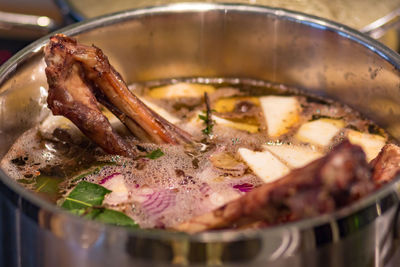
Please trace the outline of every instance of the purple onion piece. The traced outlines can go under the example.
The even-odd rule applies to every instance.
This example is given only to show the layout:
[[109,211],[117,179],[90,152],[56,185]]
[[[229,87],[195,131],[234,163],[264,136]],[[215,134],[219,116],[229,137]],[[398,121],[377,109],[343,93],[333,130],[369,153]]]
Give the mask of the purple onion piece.
[[99,184],[103,184],[107,182],[109,180],[115,177],[116,176],[122,174],[120,173],[116,172],[118,173],[114,173],[108,176],[107,176],[104,178],[100,180]]
[[204,183],[203,182],[200,186],[199,191],[204,195],[209,195],[212,190],[210,186],[208,185],[210,184]]
[[242,183],[244,184],[238,184],[233,186],[233,188],[239,190],[241,192],[249,192],[255,187],[251,184],[247,183]]
[[161,214],[164,211],[169,207],[175,205],[176,197],[175,193],[171,190],[161,190],[144,196],[149,197],[143,202],[142,203],[142,207],[144,211],[153,216]]

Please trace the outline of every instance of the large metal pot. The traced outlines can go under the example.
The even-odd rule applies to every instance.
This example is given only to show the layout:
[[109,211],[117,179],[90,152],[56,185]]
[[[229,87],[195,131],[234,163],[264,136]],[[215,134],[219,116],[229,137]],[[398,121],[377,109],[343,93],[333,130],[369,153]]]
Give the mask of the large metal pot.
[[[353,107],[388,130],[396,139],[400,139],[400,56],[377,42],[341,25],[324,20],[284,10],[253,6],[191,3],[180,4],[129,11],[88,21],[65,28],[60,32],[75,36],[83,43],[92,43],[102,48],[128,82],[181,77],[211,77],[250,78],[295,86],[307,92],[336,99]],[[395,240],[400,187],[399,179],[353,205],[332,214],[257,231],[221,231],[190,235],[160,231],[128,230],[78,218],[46,202],[24,189],[1,172],[0,235],[2,242],[0,254],[1,266],[168,266],[172,264],[198,266],[315,266],[383,266],[391,256],[396,244]],[[23,50],[0,68],[0,156],[4,154],[13,142],[22,132],[35,125],[49,113],[45,106],[46,86],[42,48],[48,39],[44,37]]]

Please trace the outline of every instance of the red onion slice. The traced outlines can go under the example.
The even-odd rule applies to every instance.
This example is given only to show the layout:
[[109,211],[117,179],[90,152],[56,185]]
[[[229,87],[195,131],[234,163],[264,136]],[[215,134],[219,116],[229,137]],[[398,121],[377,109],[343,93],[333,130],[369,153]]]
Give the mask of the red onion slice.
[[254,187],[254,185],[247,183],[242,183],[244,184],[239,184],[233,185],[233,188],[239,190],[241,192],[250,192]]
[[116,173],[114,173],[110,175],[105,177],[106,178],[101,179],[99,183],[100,185],[104,184],[108,181],[116,176],[122,174],[118,172]]
[[205,183],[202,183],[200,186],[199,191],[205,196],[209,196],[212,191],[212,190],[209,184]]
[[156,191],[151,194],[143,195],[148,198],[142,202],[142,207],[145,212],[152,216],[161,214],[163,212],[168,208],[171,206],[175,205],[176,198],[176,194],[171,190],[167,189],[166,190],[162,190]]

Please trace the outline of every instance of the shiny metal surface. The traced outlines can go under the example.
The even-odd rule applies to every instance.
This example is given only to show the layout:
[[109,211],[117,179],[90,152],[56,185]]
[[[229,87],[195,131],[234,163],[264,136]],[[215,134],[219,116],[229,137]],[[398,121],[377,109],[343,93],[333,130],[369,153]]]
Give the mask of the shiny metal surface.
[[[252,5],[260,5],[278,8],[283,8],[299,12],[302,12],[338,22],[356,29],[360,29],[389,14],[393,10],[400,7],[400,2],[397,0],[354,0],[350,1],[344,0],[229,0],[210,0],[206,2],[219,3],[238,3]],[[136,0],[134,1],[128,0],[55,0],[62,6],[70,12],[76,19],[80,20],[136,8],[142,8],[152,6],[182,2],[178,0]],[[195,0],[188,0],[184,2],[199,2]]]
[[[306,92],[333,98],[352,106],[387,129],[396,139],[400,139],[400,56],[382,45],[344,26],[294,12],[255,6],[206,4],[177,4],[126,12],[74,25],[60,31],[75,36],[82,42],[100,46],[128,82],[170,78],[199,76],[208,77],[248,78],[286,84],[300,88]],[[370,196],[336,213],[259,231],[225,231],[204,233],[192,236],[162,231],[130,231],[77,218],[38,198],[1,173],[0,214],[0,238],[8,241],[0,253],[1,266],[167,266],[174,264],[196,266],[321,266],[383,266],[390,258],[395,247],[396,212],[399,202],[400,183],[399,179]],[[4,154],[19,134],[36,124],[48,113],[44,106],[46,91],[42,47],[48,40],[44,38],[27,47],[0,68],[0,155]]]
[[[291,0],[210,0],[206,2],[219,3],[239,3],[253,5],[260,5],[277,8],[282,8],[294,11],[301,12],[338,22],[368,34],[396,51],[399,51],[399,46],[398,33],[399,25],[396,10],[400,8],[400,2],[396,0]],[[99,16],[121,11],[152,6],[181,2],[180,0],[112,0],[55,0],[63,11],[78,21]],[[199,2],[196,0],[187,0],[183,2]]]

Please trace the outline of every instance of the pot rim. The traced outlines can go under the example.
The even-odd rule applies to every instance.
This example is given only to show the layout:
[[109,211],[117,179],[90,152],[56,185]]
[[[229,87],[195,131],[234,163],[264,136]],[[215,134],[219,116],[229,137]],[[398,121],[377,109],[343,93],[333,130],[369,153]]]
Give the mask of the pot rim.
[[[279,8],[272,8],[263,6],[240,4],[194,3],[178,3],[130,10],[107,15],[76,23],[56,31],[41,38],[21,50],[0,67],[0,86],[12,76],[17,67],[39,53],[54,33],[61,33],[72,36],[105,26],[119,23],[142,16],[169,13],[196,12],[206,12],[212,10],[227,10],[235,12],[250,12],[279,17],[281,19],[290,20],[313,27],[334,32],[344,38],[350,39],[379,55],[391,64],[395,69],[400,70],[400,55],[377,41],[347,26],[325,19],[314,16]],[[172,239],[176,240],[183,239],[197,242],[228,241],[241,240],[245,238],[258,237],[278,232],[286,232],[291,229],[302,230],[316,227],[343,219],[369,207],[377,206],[377,202],[387,196],[394,194],[398,202],[400,191],[400,175],[372,194],[346,207],[332,213],[262,229],[252,230],[222,230],[205,232],[192,235],[184,233],[172,232],[161,230],[129,229],[112,225],[108,225],[94,221],[89,221],[93,227],[115,232],[128,233],[145,238],[154,238],[168,240]],[[25,201],[52,214],[60,214],[75,223],[80,224],[88,223],[87,219],[78,217],[43,199],[26,189],[10,178],[0,169],[0,181]],[[376,217],[380,215],[378,210]]]

